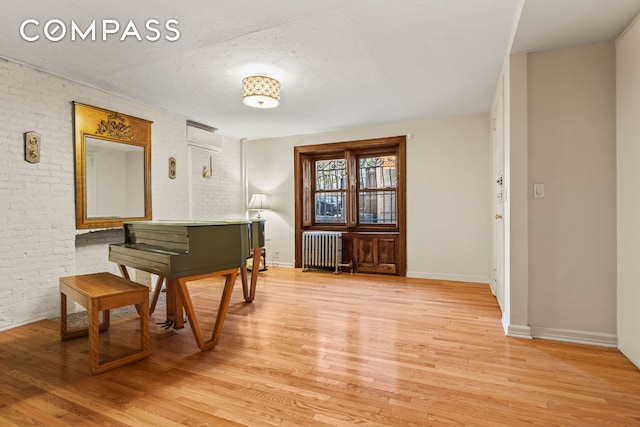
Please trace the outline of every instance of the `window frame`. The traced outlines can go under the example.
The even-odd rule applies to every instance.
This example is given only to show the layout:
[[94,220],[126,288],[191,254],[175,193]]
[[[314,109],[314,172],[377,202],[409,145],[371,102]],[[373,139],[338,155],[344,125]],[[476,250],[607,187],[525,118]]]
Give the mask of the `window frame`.
[[[399,184],[398,171],[399,156],[397,147],[382,149],[371,150],[367,149],[359,150],[353,150],[356,152],[355,157],[356,179],[355,207],[358,219],[356,228],[360,231],[398,231],[399,213],[400,208],[398,200],[398,188]],[[359,217],[360,207],[359,202],[361,193],[373,193],[382,191],[391,191],[395,193],[395,205],[396,221],[392,224],[361,223]],[[359,165],[360,159],[364,158],[381,157],[386,157],[393,156],[396,158],[396,183],[395,187],[387,187],[365,188],[361,188],[360,172],[361,170]]]
[[[348,205],[347,200],[349,176],[347,162],[342,152],[337,152],[334,154],[329,155],[311,156],[309,159],[311,163],[311,199],[312,203],[310,207],[311,211],[311,225],[323,227],[327,225],[345,226],[347,222],[346,214],[344,222],[317,222],[316,201],[316,194],[320,193],[324,194],[339,193],[345,193],[345,205],[343,208],[346,213],[348,211]],[[346,182],[344,188],[332,190],[319,190],[317,187],[317,175],[316,162],[325,160],[345,160],[345,178]]]
[[[372,148],[365,144],[361,147],[349,144],[341,150],[310,152],[302,154],[300,161],[309,163],[309,183],[305,184],[309,189],[309,204],[303,204],[302,209],[309,211],[302,215],[308,217],[303,226],[305,230],[324,229],[330,230],[372,232],[386,232],[399,230],[399,213],[398,188],[400,184],[399,169],[397,165],[396,187],[391,187],[368,189],[360,188],[359,163],[360,158],[391,156],[396,157],[396,164],[400,163],[398,145],[392,145]],[[359,193],[376,192],[377,191],[394,191],[396,195],[396,223],[388,224],[360,223],[359,214]],[[347,184],[343,190],[319,190],[315,187],[317,183],[315,162],[325,160],[337,160],[344,159]],[[330,193],[345,192],[345,222],[316,222],[315,194],[320,193]],[[308,151],[304,149],[300,151]]]
[[[392,233],[400,235],[400,244],[404,252],[406,244],[406,135],[391,137],[301,146],[294,147],[295,236],[296,254],[301,253],[301,240],[303,231],[316,230],[339,231],[351,234],[366,233]],[[396,155],[396,224],[359,224],[358,196],[360,191],[359,172],[359,158],[392,155]],[[345,204],[347,209],[345,215],[346,223],[315,223],[315,160],[327,160],[344,158],[347,178]],[[296,266],[300,267],[300,260],[296,255]],[[380,191],[385,189],[379,188],[372,191]]]

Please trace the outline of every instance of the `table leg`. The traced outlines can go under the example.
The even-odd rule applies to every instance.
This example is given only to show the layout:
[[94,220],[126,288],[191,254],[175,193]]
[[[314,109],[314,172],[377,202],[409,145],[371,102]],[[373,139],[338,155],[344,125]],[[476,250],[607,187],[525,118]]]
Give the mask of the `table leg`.
[[262,253],[262,247],[254,249],[252,265],[251,279],[250,288],[247,282],[247,270],[246,266],[241,268],[241,277],[242,281],[244,298],[247,303],[250,303],[254,300],[259,269],[260,265],[260,261]]
[[184,328],[184,318],[183,299],[178,296],[177,291],[179,287],[178,283],[180,279],[165,279],[166,287],[166,315],[168,324],[175,329],[180,329]]
[[159,296],[163,287],[164,279],[164,277],[160,276],[158,276],[154,290],[154,292],[151,304],[149,308],[149,311],[151,315],[155,310],[156,305],[159,298]]
[[186,285],[187,280],[194,280],[194,278],[182,278],[175,280],[175,285],[178,296],[182,301],[195,339],[199,348],[203,351],[213,349],[218,343],[224,321],[228,308],[237,274],[237,269],[221,271],[218,275],[225,275],[225,282],[211,339],[205,341]]
[[126,266],[121,264],[118,265],[118,266],[123,278],[130,280],[130,277]]

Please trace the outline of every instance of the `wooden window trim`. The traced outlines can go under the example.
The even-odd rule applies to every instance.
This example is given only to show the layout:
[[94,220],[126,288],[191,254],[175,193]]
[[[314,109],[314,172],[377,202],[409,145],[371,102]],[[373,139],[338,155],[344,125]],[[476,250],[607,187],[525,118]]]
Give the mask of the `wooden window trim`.
[[[295,266],[300,268],[302,264],[301,254],[302,248],[302,232],[308,230],[322,230],[341,231],[347,233],[397,233],[401,254],[398,275],[406,275],[406,136],[398,136],[372,139],[300,146],[294,147],[294,181],[295,203]],[[357,171],[357,162],[359,157],[364,157],[389,154],[389,149],[394,149],[397,161],[396,180],[396,224],[374,224],[358,225],[358,216],[357,203],[358,191],[366,191],[366,189],[359,190]],[[312,182],[314,162],[318,160],[336,158],[332,156],[345,157],[347,174],[346,203],[349,207],[347,211],[346,224],[315,224],[315,217],[313,196],[315,183]],[[384,187],[370,190],[373,191],[385,191]]]

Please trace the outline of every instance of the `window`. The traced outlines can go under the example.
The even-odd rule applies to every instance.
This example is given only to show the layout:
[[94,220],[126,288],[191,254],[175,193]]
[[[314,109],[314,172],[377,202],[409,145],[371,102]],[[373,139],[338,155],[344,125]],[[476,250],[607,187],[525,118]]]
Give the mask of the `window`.
[[397,179],[396,168],[397,159],[395,155],[386,155],[388,156],[368,157],[361,157],[358,162],[359,166],[358,197],[359,219],[359,224],[396,224],[397,219],[396,188]]
[[327,160],[319,160],[315,161],[315,223],[336,223],[343,224],[347,221],[345,217],[346,179],[345,159],[331,159]]
[[405,182],[406,140],[404,136],[294,147],[295,227],[296,267],[302,267],[302,235],[304,231],[315,230],[342,231],[342,261],[353,261],[355,271],[403,275],[406,271],[406,186]]
[[395,153],[381,156],[365,156],[357,157],[358,170],[348,174],[345,157],[355,154],[358,150],[349,150],[340,158],[314,160],[314,180],[315,186],[312,190],[314,194],[314,223],[319,224],[346,224],[346,213],[347,207],[346,200],[347,188],[346,184],[348,177],[351,173],[357,174],[357,189],[356,208],[358,212],[358,224],[388,224],[395,225],[397,220],[396,187],[397,182],[396,167],[397,160]]
[[404,155],[404,136],[377,140],[358,141],[347,143],[324,144],[317,146],[296,147],[296,197],[300,204],[302,227],[319,229],[328,228],[332,229],[347,228],[353,230],[393,230],[399,227],[399,209],[405,209],[399,205],[399,191],[404,191],[398,180],[398,170],[404,163],[404,158],[400,159],[400,154]]

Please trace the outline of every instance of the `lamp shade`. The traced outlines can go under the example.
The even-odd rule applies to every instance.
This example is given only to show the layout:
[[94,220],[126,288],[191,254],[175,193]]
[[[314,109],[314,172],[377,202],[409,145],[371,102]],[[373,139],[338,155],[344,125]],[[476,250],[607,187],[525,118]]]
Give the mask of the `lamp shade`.
[[270,209],[270,206],[268,202],[266,194],[257,193],[252,195],[252,197],[248,205],[248,209],[253,210],[258,210],[257,218],[260,219],[261,217],[261,211],[264,209]]
[[248,208],[249,209],[253,210],[257,210],[270,209],[270,206],[268,202],[267,197],[265,194],[257,193],[253,194],[249,203]]
[[280,103],[280,82],[272,78],[264,76],[250,76],[243,79],[242,83],[243,89],[243,102],[244,104],[252,107],[265,109],[277,107]]

